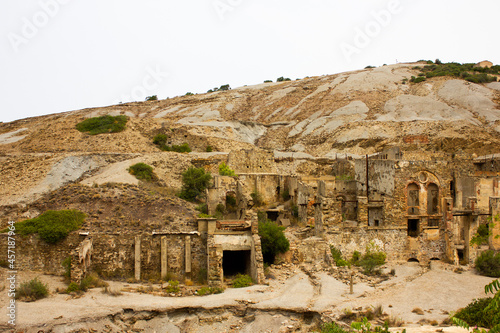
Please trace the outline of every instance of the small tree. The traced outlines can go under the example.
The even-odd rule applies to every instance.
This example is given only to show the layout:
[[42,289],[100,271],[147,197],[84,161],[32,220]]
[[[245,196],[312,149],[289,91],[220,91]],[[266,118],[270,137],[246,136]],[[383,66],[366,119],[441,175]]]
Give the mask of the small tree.
[[138,163],[129,167],[128,171],[138,179],[145,181],[151,181],[156,179],[156,176],[154,175],[153,168],[150,166],[144,163]]
[[266,263],[270,264],[274,263],[276,255],[280,253],[284,253],[289,250],[290,245],[288,240],[284,234],[285,227],[279,226],[275,223],[269,220],[259,223],[259,234],[261,238],[261,243],[264,261]]
[[223,176],[236,176],[236,175],[235,171],[230,168],[225,164],[227,163],[223,162],[219,165],[219,174]]
[[208,186],[210,181],[212,178],[211,174],[207,172],[201,167],[199,168],[191,167],[182,173],[182,178],[183,184],[182,189],[179,195],[180,198],[190,201],[194,201],[203,195],[205,190]]

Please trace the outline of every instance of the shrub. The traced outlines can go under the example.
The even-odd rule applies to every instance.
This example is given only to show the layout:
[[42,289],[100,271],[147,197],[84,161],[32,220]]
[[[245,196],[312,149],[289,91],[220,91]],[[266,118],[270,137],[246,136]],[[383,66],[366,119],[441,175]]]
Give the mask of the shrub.
[[173,145],[171,146],[167,145],[167,140],[170,138],[165,134],[161,133],[156,135],[153,139],[153,143],[158,146],[161,150],[166,151],[171,151],[183,153],[192,151],[188,143],[184,143],[181,145]]
[[491,223],[490,225],[486,224],[480,225],[476,233],[472,238],[470,242],[471,245],[487,245],[489,240],[489,236],[491,235],[490,228],[490,227],[493,228],[495,224]]
[[204,214],[208,214],[208,205],[205,203],[202,204],[195,208],[201,213]]
[[24,235],[38,233],[41,239],[50,244],[56,243],[63,239],[72,231],[79,229],[82,223],[84,222],[86,215],[80,211],[74,210],[67,210],[57,211],[49,210],[35,218],[15,223],[17,233]]
[[289,78],[284,78],[283,76],[278,78],[277,77],[277,82],[291,81],[291,79]]
[[212,152],[213,151],[213,147],[209,145],[206,147],[206,152]]
[[69,281],[71,277],[71,260],[72,260],[71,256],[67,256],[62,262],[61,265],[63,266],[64,270],[64,275],[65,279]]
[[252,280],[250,276],[245,274],[237,274],[236,278],[233,280],[232,285],[233,288],[239,288],[251,286],[253,284]]
[[91,288],[104,287],[109,286],[106,282],[99,278],[97,274],[93,273],[84,277],[80,283],[79,289],[83,291],[86,291]]
[[230,194],[226,194],[226,207],[227,211],[231,212],[235,212],[237,209],[237,201],[235,196]]
[[335,262],[336,266],[340,267],[344,266],[348,266],[349,264],[347,261],[342,258],[342,254],[341,250],[337,249],[332,243],[330,246],[330,248],[331,254]]
[[146,99],[144,100],[149,101],[154,101],[158,100],[158,99],[157,95],[154,95],[150,96],[146,97]]
[[123,115],[115,116],[105,115],[107,116],[89,118],[81,122],[76,125],[76,129],[81,132],[86,132],[87,134],[94,135],[106,133],[115,133],[123,131],[128,120],[128,117]]
[[352,265],[358,266],[361,259],[361,253],[357,250],[353,252],[352,256],[350,261]]
[[199,168],[191,167],[182,173],[182,178],[183,184],[182,189],[179,195],[180,198],[190,201],[195,201],[199,197],[203,195],[205,190],[208,186],[212,176],[201,167]]
[[489,307],[492,301],[492,297],[488,297],[475,300],[464,308],[459,310],[453,317],[466,321],[469,325],[473,325],[487,328],[491,328],[496,325],[500,323],[500,312],[495,311]]
[[252,201],[253,199],[254,206],[258,207],[262,205],[263,205],[263,200],[261,194],[256,190],[252,192],[251,195]]
[[66,290],[67,293],[70,293],[80,291],[80,286],[75,282],[71,282],[68,286]]
[[375,267],[385,264],[386,255],[385,253],[377,249],[372,241],[366,248],[366,252],[363,256],[359,262],[359,264],[364,270],[364,274],[370,275],[375,273]]
[[259,222],[258,231],[259,235],[261,238],[261,244],[264,262],[270,264],[274,263],[275,256],[280,253],[284,253],[289,250],[289,242],[283,232],[286,227],[279,226],[275,223],[268,220],[264,222]]
[[265,80],[264,83],[271,83],[274,81],[270,80]]
[[160,146],[165,146],[167,141],[169,137],[165,134],[161,133],[159,134],[157,134],[153,139],[153,143]]
[[478,270],[480,274],[491,277],[500,277],[500,252],[496,253],[492,250],[487,250],[479,255],[475,262],[476,269]]
[[145,181],[151,181],[156,179],[156,177],[153,171],[152,167],[144,163],[138,163],[129,167],[128,172],[136,177],[137,179]]
[[229,166],[227,166],[225,162],[222,162],[219,166],[219,175],[226,176],[236,176],[236,173],[233,171],[235,170],[230,169]]
[[333,323],[326,323],[321,326],[321,333],[349,333],[349,331],[345,330],[341,327],[336,324],[337,323],[331,322]]
[[292,215],[294,218],[298,218],[299,216],[299,207],[296,205],[292,205],[291,209],[292,211]]
[[48,294],[48,286],[42,283],[37,277],[29,281],[21,283],[17,291],[16,295],[16,299],[21,298],[25,298],[30,301],[39,300],[37,299],[45,298]]
[[218,294],[223,292],[225,290],[221,287],[203,287],[196,291],[199,296],[201,296],[213,294]]
[[180,289],[179,286],[179,281],[175,280],[172,280],[168,281],[168,285],[169,284],[166,288],[166,292],[171,293],[178,293]]
[[191,92],[188,92],[184,95],[187,96],[192,96],[195,95]]

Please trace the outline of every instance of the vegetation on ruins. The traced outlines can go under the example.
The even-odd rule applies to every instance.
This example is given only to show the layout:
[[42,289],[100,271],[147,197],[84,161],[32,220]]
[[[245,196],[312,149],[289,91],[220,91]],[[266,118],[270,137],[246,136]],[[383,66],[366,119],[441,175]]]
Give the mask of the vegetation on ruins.
[[218,169],[219,171],[219,175],[226,176],[237,176],[234,170],[233,170],[228,166],[227,166],[225,162],[223,162],[219,165]]
[[470,331],[470,325],[477,325],[473,332],[479,332],[483,333],[487,332],[486,330],[477,328],[477,326],[488,328],[490,333],[500,333],[500,282],[498,279],[485,286],[485,293],[487,294],[492,293],[493,297],[476,300],[471,303],[465,308],[459,311],[452,319],[455,324]]
[[204,195],[204,193],[209,184],[209,183],[212,178],[211,174],[209,172],[205,172],[204,168],[200,167],[200,168],[191,167],[182,173],[182,178],[183,184],[179,197],[185,200],[190,201],[195,201]]
[[81,132],[88,133],[86,134],[94,135],[106,133],[115,133],[120,132],[124,130],[129,117],[123,115],[113,116],[107,115],[105,116],[89,118],[81,122],[76,125],[76,129]]
[[209,287],[205,286],[196,291],[198,296],[202,296],[214,294],[218,294],[224,292],[224,288],[220,287]]
[[494,228],[495,224],[494,223],[490,223],[488,224],[484,224],[479,226],[477,231],[475,235],[471,238],[470,243],[470,245],[477,245],[479,246],[484,245],[488,245],[489,239],[489,238],[492,234],[491,230]]
[[493,250],[488,250],[481,253],[477,258],[475,262],[476,268],[480,274],[491,277],[500,277],[500,252],[496,252]]
[[262,195],[256,190],[255,190],[250,194],[253,201],[255,207],[258,207],[263,205],[264,203],[262,197]]
[[158,100],[158,99],[157,95],[154,95],[150,96],[146,97],[146,99],[144,100],[149,101],[154,101]]
[[259,221],[258,232],[261,239],[261,244],[264,262],[268,264],[273,264],[275,260],[276,254],[284,253],[288,251],[290,246],[289,242],[284,233],[285,227],[279,226],[274,222],[267,219],[268,218],[263,217],[264,214],[259,214]]
[[180,291],[179,282],[180,281],[174,280],[170,280],[168,281],[168,285],[165,290],[165,291],[169,293],[177,293]]
[[330,249],[332,256],[335,262],[336,266],[340,267],[345,266],[359,266],[363,268],[363,273],[367,275],[372,275],[377,273],[376,268],[384,264],[386,258],[386,254],[382,251],[371,241],[366,247],[366,251],[363,256],[359,251],[354,251],[353,255],[349,261],[343,258],[341,250],[336,248],[333,244],[330,245]]
[[232,282],[232,287],[235,288],[241,288],[251,286],[253,283],[252,279],[249,275],[243,274],[238,273]]
[[133,165],[128,168],[128,172],[136,177],[137,179],[145,181],[152,181],[156,179],[157,178],[153,171],[153,168],[147,164],[141,162]]
[[41,239],[50,244],[53,244],[58,242],[65,238],[72,231],[79,229],[85,219],[86,215],[78,210],[65,210],[57,211],[49,210],[35,218],[15,223],[16,230],[18,234],[25,235],[37,233]]
[[500,65],[495,65],[490,68],[477,66],[472,63],[468,63],[462,64],[453,62],[449,63],[443,63],[437,59],[434,64],[430,61],[425,67],[416,66],[412,68],[420,71],[419,77],[412,76],[409,82],[418,83],[424,81],[428,78],[443,76],[448,76],[460,78],[475,83],[485,83],[498,81],[496,77],[488,74],[493,74],[500,75]]
[[279,82],[290,81],[292,80],[289,78],[285,78],[282,76],[276,79],[278,80],[275,81]]
[[21,283],[16,293],[15,298],[18,299],[23,299],[27,301],[33,301],[44,298],[49,294],[48,289],[48,285],[43,283],[36,277],[32,280]]
[[213,152],[213,147],[211,145],[207,145],[206,148],[206,152]]
[[180,145],[168,145],[166,141],[170,138],[165,134],[161,133],[156,135],[153,139],[153,143],[158,146],[161,150],[166,151],[170,151],[182,153],[187,153],[192,151],[188,143],[184,143]]

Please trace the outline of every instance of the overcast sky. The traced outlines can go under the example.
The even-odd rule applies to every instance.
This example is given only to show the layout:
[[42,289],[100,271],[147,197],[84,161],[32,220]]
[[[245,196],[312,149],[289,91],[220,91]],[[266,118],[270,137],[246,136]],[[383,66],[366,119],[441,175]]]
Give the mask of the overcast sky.
[[462,62],[477,62],[485,59],[500,65],[499,23],[500,1],[496,0],[308,0],[186,0],[182,1],[160,0],[2,0],[0,7],[0,121],[5,122],[27,117],[133,101],[157,94],[160,99],[182,95],[187,92],[200,93],[227,83],[233,88],[260,83],[283,76],[293,79],[361,69],[368,65],[376,66],[425,59]]

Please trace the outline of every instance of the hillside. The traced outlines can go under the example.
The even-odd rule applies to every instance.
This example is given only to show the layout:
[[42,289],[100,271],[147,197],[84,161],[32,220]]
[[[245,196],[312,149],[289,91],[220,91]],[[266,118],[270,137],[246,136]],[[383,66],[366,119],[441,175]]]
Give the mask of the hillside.
[[[218,159],[216,153],[204,153],[208,144],[217,152],[254,147],[275,151],[276,156],[286,156],[293,151],[294,157],[313,158],[334,158],[339,154],[363,154],[376,152],[391,146],[400,146],[403,151],[427,151],[437,154],[465,153],[483,155],[497,152],[500,141],[500,82],[477,84],[449,76],[428,78],[425,82],[415,83],[406,82],[413,76],[418,76],[420,67],[426,63],[413,63],[370,68],[358,71],[275,83],[267,83],[224,91],[153,101],[132,103],[69,112],[25,119],[0,124],[0,185],[1,205],[32,201],[42,194],[72,182],[81,181],[92,176],[86,183],[122,182],[137,184],[137,180],[125,171],[132,161],[147,161],[154,164],[160,179],[173,188],[180,188],[180,173],[195,159]],[[121,114],[130,117],[125,131],[113,134],[89,135],[75,130],[75,125],[90,117]],[[154,135],[167,132],[170,144],[189,143],[194,154],[163,153],[152,143]]]

